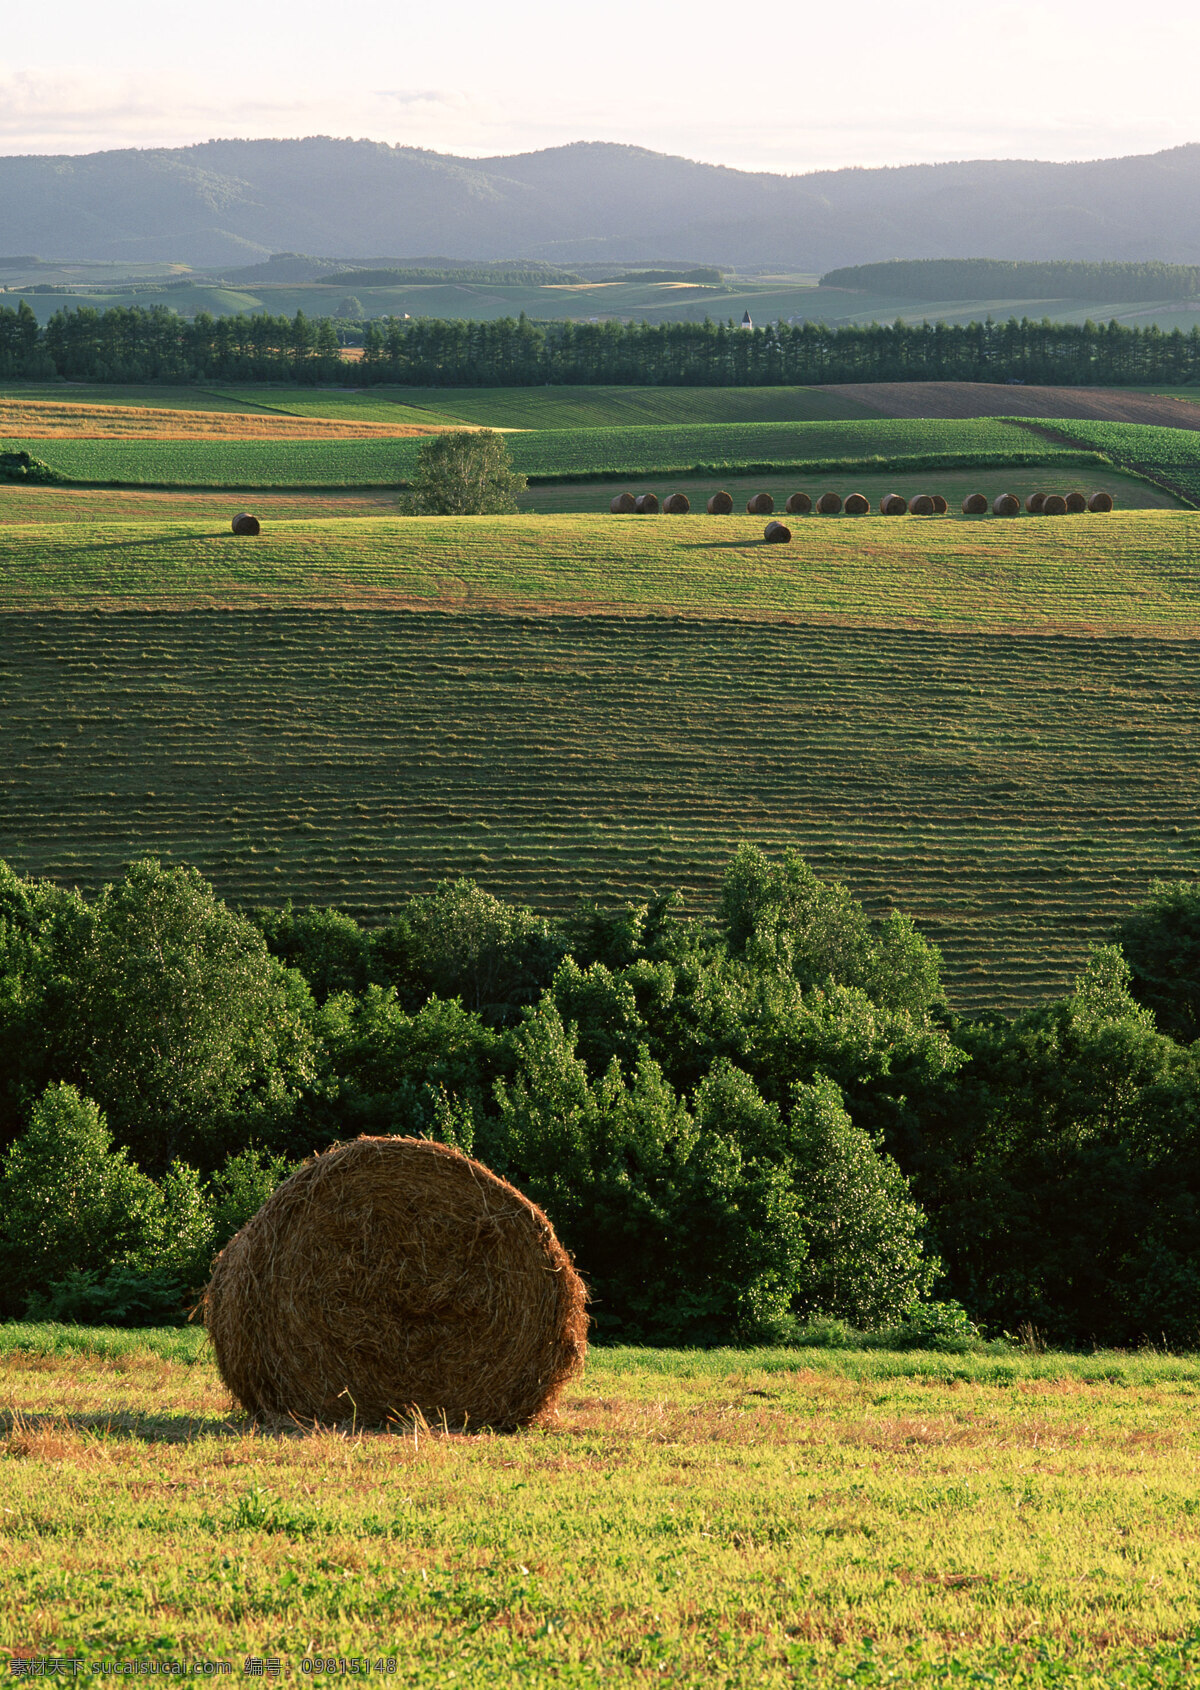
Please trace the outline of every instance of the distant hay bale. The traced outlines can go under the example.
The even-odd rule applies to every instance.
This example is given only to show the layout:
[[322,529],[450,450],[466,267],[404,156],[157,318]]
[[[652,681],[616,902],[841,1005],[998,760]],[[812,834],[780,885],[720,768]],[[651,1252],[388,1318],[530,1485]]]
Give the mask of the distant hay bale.
[[852,516],[860,516],[870,512],[870,501],[860,493],[850,493],[846,498],[843,506],[845,514]]
[[1035,491],[1028,496],[1025,501],[1025,511],[1030,514],[1038,514],[1042,513],[1046,495],[1043,491]]
[[732,497],[728,492],[722,490],[711,495],[707,502],[706,509],[709,515],[726,515],[732,513],[734,505]]
[[933,503],[935,515],[944,515],[948,514],[948,501],[944,496],[935,494],[931,496]]
[[664,499],[662,508],[664,514],[677,515],[689,514],[690,510],[690,502],[684,493],[674,493],[669,495]]
[[652,493],[644,493],[635,498],[635,510],[637,514],[657,514],[659,510],[659,502],[656,495]]
[[1086,511],[1088,502],[1087,497],[1083,492],[1073,491],[1066,494],[1066,506],[1068,514],[1079,514]]
[[766,493],[760,493],[751,497],[746,506],[747,514],[757,516],[770,515],[774,509],[774,502],[772,496]]
[[818,513],[822,515],[838,514],[842,509],[842,498],[837,492],[827,491],[817,499],[815,508]]
[[977,492],[966,496],[962,504],[962,512],[966,515],[981,515],[986,514],[988,507],[988,500],[985,494]]
[[633,514],[636,510],[636,500],[630,492],[624,492],[611,499],[610,508],[610,514]]
[[218,1256],[201,1306],[220,1375],[237,1400],[252,1414],[319,1422],[381,1423],[420,1413],[433,1425],[514,1428],[547,1417],[586,1355],[585,1289],[543,1213],[505,1181],[454,1149],[425,1140],[400,1137],[362,1137],[309,1160],[283,1183]]
[[256,536],[261,533],[261,525],[259,519],[248,513],[240,513],[233,518],[231,526],[232,531],[235,535]]
[[1046,495],[1042,505],[1042,514],[1049,516],[1059,516],[1067,513],[1067,503],[1064,496],[1052,493]]
[[1087,502],[1087,508],[1090,513],[1110,513],[1113,509],[1113,497],[1105,491],[1097,491],[1092,493]]
[[787,543],[791,541],[792,537],[791,529],[777,520],[773,520],[767,524],[764,533],[764,539],[770,543]]
[[922,516],[932,516],[935,510],[933,498],[927,494],[921,494],[911,498],[908,505],[908,510],[910,514]]
[[801,490],[792,494],[787,500],[785,509],[788,514],[796,515],[803,514],[810,514],[813,509],[813,500],[809,494]]
[[892,493],[884,496],[880,502],[880,513],[886,516],[897,516],[907,514],[908,508],[907,499],[902,495]]
[[992,505],[993,515],[1004,517],[1014,517],[1020,514],[1021,508],[1021,502],[1016,496],[1010,493],[1002,493],[995,498]]

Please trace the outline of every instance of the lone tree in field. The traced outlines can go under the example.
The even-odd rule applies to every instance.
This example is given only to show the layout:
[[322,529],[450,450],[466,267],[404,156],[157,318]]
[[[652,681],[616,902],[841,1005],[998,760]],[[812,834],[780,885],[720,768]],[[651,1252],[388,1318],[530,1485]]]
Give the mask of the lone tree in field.
[[436,515],[471,514],[514,514],[517,510],[515,495],[525,490],[526,477],[514,473],[504,436],[492,430],[455,430],[432,435],[422,442],[409,491],[400,501],[402,510],[409,514]]

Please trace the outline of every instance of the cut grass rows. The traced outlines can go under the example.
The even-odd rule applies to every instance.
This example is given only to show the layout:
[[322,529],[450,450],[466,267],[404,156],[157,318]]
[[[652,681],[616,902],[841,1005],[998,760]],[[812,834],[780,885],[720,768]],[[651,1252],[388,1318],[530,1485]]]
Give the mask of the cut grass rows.
[[1200,643],[922,635],[681,622],[367,614],[9,615],[2,629],[0,855],[19,869],[93,887],[142,853],[194,863],[239,903],[332,902],[374,919],[443,876],[471,875],[496,893],[556,911],[587,895],[607,902],[679,885],[694,911],[707,907],[727,857],[741,839],[799,848],[821,872],[841,877],[877,912],[895,903],[944,949],[950,998],[958,1008],[1007,1007],[1063,989],[1124,907],[1145,895],[1150,878],[1194,875],[1200,850],[1194,798],[1200,770]]
[[173,440],[348,438],[428,434],[432,426],[410,421],[397,410],[390,422],[256,414],[248,411],[219,412],[194,409],[176,409],[4,399],[0,397],[0,436],[20,436],[25,439],[104,439]]

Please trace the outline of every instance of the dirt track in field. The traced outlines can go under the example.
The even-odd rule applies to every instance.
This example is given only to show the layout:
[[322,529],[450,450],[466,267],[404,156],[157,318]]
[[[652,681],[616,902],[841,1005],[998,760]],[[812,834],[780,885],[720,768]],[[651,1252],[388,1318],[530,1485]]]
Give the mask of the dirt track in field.
[[820,390],[856,401],[891,419],[946,419],[1003,416],[1055,419],[1074,418],[1200,430],[1200,402],[1122,389],[1051,387],[960,382],[830,384]]

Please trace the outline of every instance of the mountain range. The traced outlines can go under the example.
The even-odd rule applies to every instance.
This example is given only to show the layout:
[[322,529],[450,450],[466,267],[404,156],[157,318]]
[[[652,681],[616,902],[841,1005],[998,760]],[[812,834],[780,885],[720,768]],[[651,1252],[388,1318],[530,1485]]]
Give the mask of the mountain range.
[[76,155],[0,157],[0,248],[49,258],[183,263],[206,268],[245,266],[278,252],[409,254],[435,252],[459,259],[533,258],[560,264],[643,262],[668,253],[688,262],[812,272],[889,258],[1121,259],[1200,263],[1200,143],[1151,154],[1074,163],[1003,160],[835,170],[788,176],[703,164],[626,145],[582,142],[514,156],[472,159],[375,142],[314,137],[301,140],[218,140],[175,149],[127,149]]

